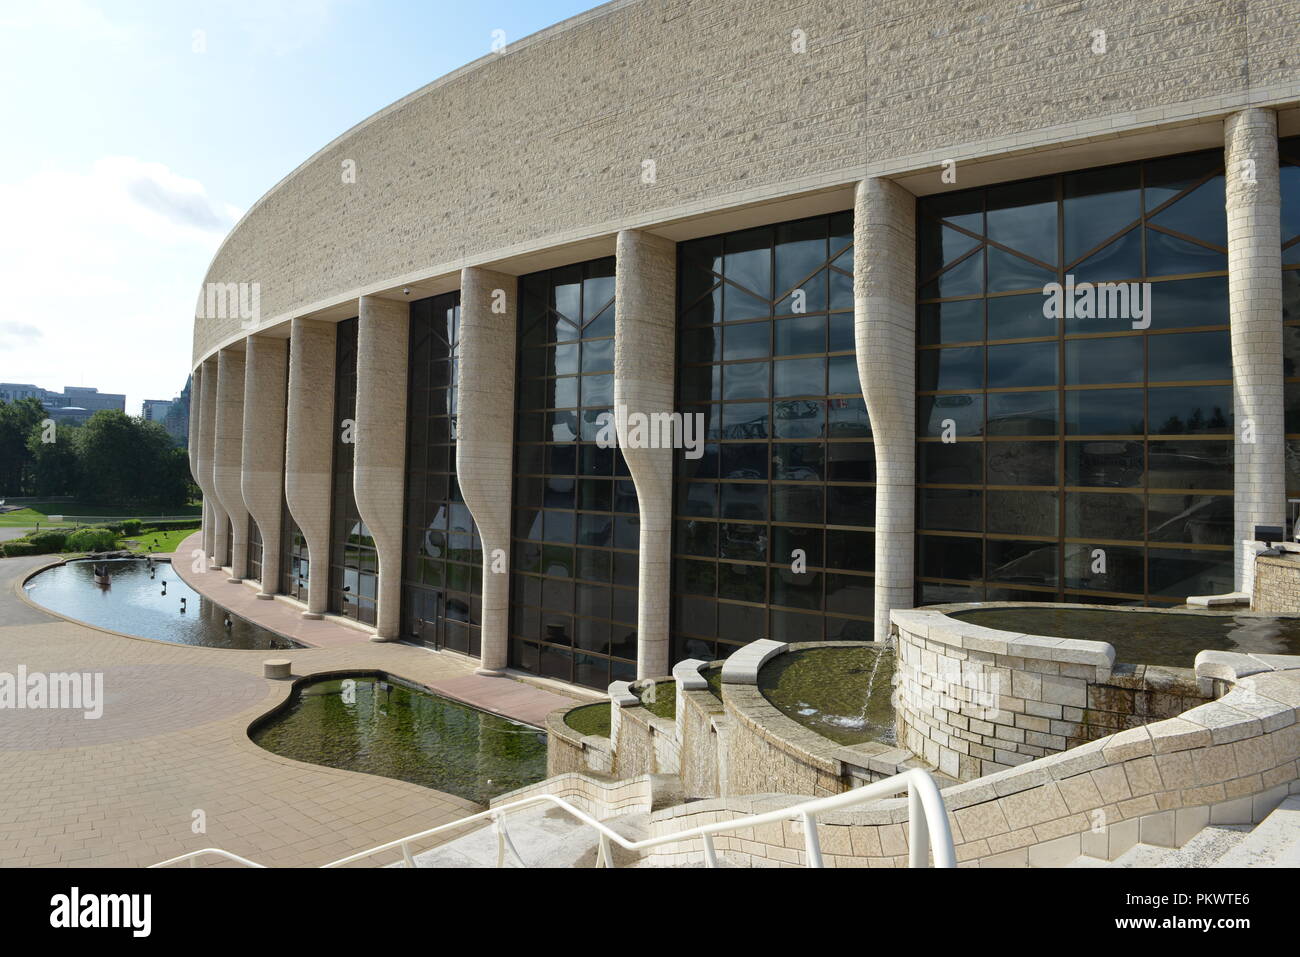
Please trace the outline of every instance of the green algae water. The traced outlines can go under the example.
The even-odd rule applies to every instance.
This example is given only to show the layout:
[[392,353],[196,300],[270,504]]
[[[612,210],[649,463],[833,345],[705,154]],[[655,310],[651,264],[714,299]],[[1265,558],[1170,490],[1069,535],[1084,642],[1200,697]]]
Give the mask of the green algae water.
[[1192,668],[1197,652],[1208,649],[1246,653],[1300,655],[1300,618],[1198,612],[1105,610],[1063,607],[1025,605],[972,609],[952,613],[950,617],[989,628],[1024,634],[1108,642],[1114,646],[1118,662]]
[[287,708],[270,717],[250,732],[253,742],[278,755],[324,766],[379,775],[418,784],[483,804],[498,795],[546,777],[546,735],[537,729],[469,707],[396,680],[369,675],[309,682],[298,686]]
[[567,712],[564,719],[567,725],[580,734],[607,737],[611,734],[610,711],[610,704],[606,701],[579,707]]
[[894,649],[886,647],[853,646],[803,649],[775,656],[759,673],[759,688],[768,701],[789,718],[840,744],[851,745],[872,741],[891,744],[895,741],[893,704],[891,699],[894,668]]

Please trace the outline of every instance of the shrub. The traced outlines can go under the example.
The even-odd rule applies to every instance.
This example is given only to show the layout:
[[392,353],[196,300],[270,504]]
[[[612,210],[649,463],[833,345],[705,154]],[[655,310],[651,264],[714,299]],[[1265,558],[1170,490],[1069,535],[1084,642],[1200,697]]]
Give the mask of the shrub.
[[26,541],[38,546],[43,547],[45,552],[60,552],[65,548],[68,534],[65,530],[48,530],[39,532],[26,536]]
[[112,550],[116,545],[116,535],[111,528],[94,527],[77,530],[68,535],[65,546],[66,550],[73,552],[90,552]]
[[122,522],[120,528],[121,534],[130,537],[140,534],[142,526],[141,520],[136,519],[129,519]]
[[0,553],[5,557],[19,557],[46,554],[51,550],[28,541],[15,540],[0,545]]

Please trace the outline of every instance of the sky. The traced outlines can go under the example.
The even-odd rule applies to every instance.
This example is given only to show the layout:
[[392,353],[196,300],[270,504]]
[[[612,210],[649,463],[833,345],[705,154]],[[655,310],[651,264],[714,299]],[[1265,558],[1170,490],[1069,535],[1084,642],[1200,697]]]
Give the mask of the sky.
[[0,0],[0,313],[0,380],[58,390],[74,384],[127,395],[126,412],[139,415],[142,399],[168,399],[179,393],[189,372],[194,305],[210,260],[243,211],[316,151],[371,114],[438,77],[490,52],[498,30],[509,43],[597,5],[595,0],[229,0]]

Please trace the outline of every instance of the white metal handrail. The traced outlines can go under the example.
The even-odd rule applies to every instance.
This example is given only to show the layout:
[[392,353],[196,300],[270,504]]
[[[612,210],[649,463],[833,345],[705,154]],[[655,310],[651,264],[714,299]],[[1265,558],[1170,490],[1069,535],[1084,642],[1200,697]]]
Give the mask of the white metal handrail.
[[[934,867],[955,868],[955,850],[942,796],[930,773],[918,768],[833,796],[806,801],[787,808],[704,825],[637,841],[630,841],[601,822],[558,797],[548,794],[536,795],[394,840],[322,865],[325,869],[341,866],[400,847],[405,867],[415,867],[410,844],[477,821],[491,820],[498,843],[497,867],[503,867],[508,855],[521,866],[527,867],[510,837],[504,820],[508,813],[540,804],[552,804],[600,835],[596,867],[612,867],[611,841],[630,851],[639,851],[666,844],[701,838],[707,867],[718,866],[714,835],[795,819],[802,821],[808,867],[823,867],[818,831],[817,816],[907,792],[909,815],[909,867],[925,867],[932,851]],[[205,854],[215,854],[253,866],[263,866],[211,847],[152,865],[159,867],[193,859]]]
[[159,868],[182,862],[188,861],[191,867],[196,867],[198,858],[208,855],[213,855],[236,862],[248,867],[259,868],[265,868],[265,866],[219,848],[206,848],[148,866],[152,868]]

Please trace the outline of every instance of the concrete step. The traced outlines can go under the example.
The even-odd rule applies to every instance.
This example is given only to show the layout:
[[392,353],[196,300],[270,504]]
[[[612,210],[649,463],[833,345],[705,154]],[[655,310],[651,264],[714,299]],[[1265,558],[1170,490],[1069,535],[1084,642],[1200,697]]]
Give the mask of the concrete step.
[[1225,853],[1211,866],[1218,867],[1300,867],[1300,796],[1291,796],[1285,800],[1239,842]]
[[[591,867],[595,864],[599,840],[598,834],[555,807],[539,806],[511,813],[507,819],[508,834],[524,863],[530,867],[560,868]],[[461,837],[415,856],[416,867],[432,868],[496,868],[498,848],[496,835],[490,824]],[[630,841],[644,838],[649,815],[625,815],[602,822]],[[637,860],[636,856],[612,843],[615,867],[629,866]],[[517,867],[513,857],[507,855],[506,866]]]
[[1164,868],[1200,868],[1216,866],[1219,859],[1246,839],[1252,828],[1247,825],[1217,825],[1205,827],[1180,848],[1168,848],[1139,843],[1113,861],[1084,856],[1074,860],[1069,867]]

